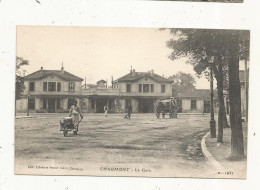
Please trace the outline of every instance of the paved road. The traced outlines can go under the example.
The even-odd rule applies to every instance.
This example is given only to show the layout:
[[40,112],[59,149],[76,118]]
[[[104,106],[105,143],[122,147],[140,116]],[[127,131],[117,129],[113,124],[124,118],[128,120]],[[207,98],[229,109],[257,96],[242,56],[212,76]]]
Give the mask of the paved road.
[[16,165],[15,166],[16,173],[46,174],[83,175],[141,176],[184,177],[209,177],[212,172],[199,151],[195,154],[190,154],[198,149],[199,139],[208,131],[209,115],[181,115],[176,119],[157,119],[154,114],[139,114],[133,115],[131,120],[123,119],[123,115],[110,115],[107,117],[97,114],[85,114],[84,119],[80,125],[79,134],[74,136],[71,132],[65,138],[59,130],[59,119],[67,115],[61,114],[47,114],[45,115],[35,115],[31,118],[20,119],[16,119],[15,146]]

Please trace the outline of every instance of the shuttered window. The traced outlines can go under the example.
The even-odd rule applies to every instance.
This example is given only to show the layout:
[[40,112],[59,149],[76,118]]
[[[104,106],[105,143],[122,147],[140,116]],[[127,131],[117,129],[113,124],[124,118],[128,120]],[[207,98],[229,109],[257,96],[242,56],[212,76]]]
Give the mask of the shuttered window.
[[35,82],[30,82],[29,85],[29,91],[34,91],[35,89]]
[[43,91],[47,91],[47,82],[44,82],[43,85]]

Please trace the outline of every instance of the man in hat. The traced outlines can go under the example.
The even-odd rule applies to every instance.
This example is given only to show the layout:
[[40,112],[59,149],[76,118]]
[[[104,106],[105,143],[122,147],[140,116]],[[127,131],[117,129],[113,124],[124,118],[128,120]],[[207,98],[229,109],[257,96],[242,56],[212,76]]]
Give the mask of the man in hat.
[[[81,109],[77,104],[77,100],[75,100],[74,99],[73,104],[70,109],[69,113],[69,117],[72,117],[72,120],[73,124],[78,124],[79,122],[79,118],[80,116],[82,120],[83,118],[83,117]],[[77,130],[79,126],[79,124],[76,130],[75,128],[75,132],[77,132]]]

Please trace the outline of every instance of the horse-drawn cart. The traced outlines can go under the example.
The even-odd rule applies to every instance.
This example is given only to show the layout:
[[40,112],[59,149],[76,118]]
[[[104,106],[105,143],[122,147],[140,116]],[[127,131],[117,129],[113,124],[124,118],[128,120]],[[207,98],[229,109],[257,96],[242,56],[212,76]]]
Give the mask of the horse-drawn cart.
[[156,116],[159,120],[161,114],[164,119],[167,113],[169,116],[169,118],[177,118],[177,112],[179,108],[177,105],[177,102],[172,98],[168,98],[166,99],[160,100],[157,105],[156,108]]

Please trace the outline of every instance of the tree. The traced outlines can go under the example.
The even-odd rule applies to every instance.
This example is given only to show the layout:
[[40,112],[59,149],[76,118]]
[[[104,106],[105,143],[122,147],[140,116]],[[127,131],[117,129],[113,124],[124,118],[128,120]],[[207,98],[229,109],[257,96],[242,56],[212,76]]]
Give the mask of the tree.
[[[198,75],[206,74],[210,67],[213,69],[215,77],[217,81],[217,86],[219,103],[218,134],[218,142],[222,142],[223,138],[223,124],[225,121],[225,112],[223,90],[225,67],[228,66],[229,82],[229,90],[230,108],[231,116],[230,114],[231,132],[231,157],[240,158],[244,156],[241,111],[240,86],[238,65],[239,63],[239,54],[243,55],[242,52],[249,52],[249,36],[247,31],[217,30],[195,29],[171,29],[171,33],[176,37],[166,43],[168,47],[174,50],[170,56],[171,59],[176,59],[182,56],[186,56],[190,58],[188,63],[192,64],[194,69]],[[209,59],[213,56],[214,58],[213,64],[209,64]]]
[[193,89],[195,89],[195,86],[196,82],[194,78],[191,74],[189,74],[182,72],[178,72],[177,74],[173,75],[168,78],[169,79],[173,81],[174,81],[173,95],[176,96],[177,96],[177,93],[181,91],[185,91]]
[[[22,67],[26,65],[29,65],[29,61],[28,60],[24,60],[24,59],[20,57],[16,57],[16,76],[15,93],[15,100],[21,99],[24,88],[23,74]],[[16,105],[16,100],[15,103]],[[16,107],[15,108],[16,110]]]
[[227,34],[229,40],[228,53],[228,57],[229,63],[228,61],[229,73],[229,87],[230,109],[230,114],[231,136],[231,154],[230,159],[235,160],[239,160],[244,158],[244,154],[243,133],[242,129],[241,106],[241,94],[239,76],[239,59],[249,59],[249,49],[250,35],[249,31],[236,31],[234,30]]
[[[218,96],[219,106],[218,129],[218,137],[217,141],[222,143],[223,139],[223,127],[228,125],[227,124],[226,114],[224,102],[223,85],[223,70],[225,50],[225,40],[222,35],[226,32],[222,30],[191,29],[171,29],[171,33],[175,36],[175,39],[172,39],[167,42],[167,46],[173,50],[169,58],[173,60],[185,56],[189,58],[188,63],[193,65],[194,70],[198,76],[209,75],[209,70],[213,69],[214,73],[217,83]],[[211,57],[214,57],[212,64],[210,61]]]

